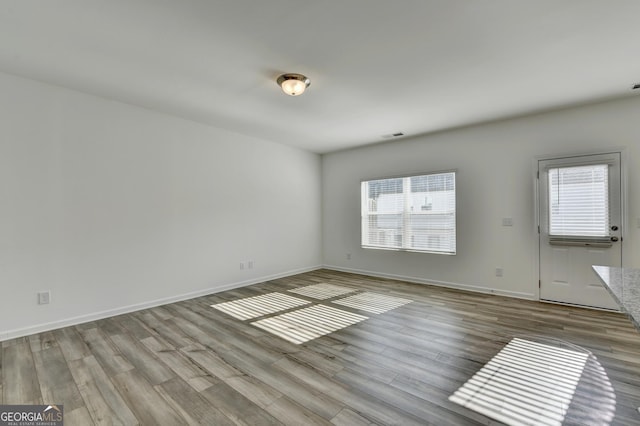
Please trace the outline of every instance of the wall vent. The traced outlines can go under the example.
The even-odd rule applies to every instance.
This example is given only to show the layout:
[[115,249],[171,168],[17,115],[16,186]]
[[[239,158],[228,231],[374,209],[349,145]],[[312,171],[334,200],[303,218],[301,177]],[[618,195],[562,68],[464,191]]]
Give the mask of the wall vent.
[[404,133],[402,132],[397,132],[395,133],[382,135],[382,138],[386,139],[399,137],[404,136]]

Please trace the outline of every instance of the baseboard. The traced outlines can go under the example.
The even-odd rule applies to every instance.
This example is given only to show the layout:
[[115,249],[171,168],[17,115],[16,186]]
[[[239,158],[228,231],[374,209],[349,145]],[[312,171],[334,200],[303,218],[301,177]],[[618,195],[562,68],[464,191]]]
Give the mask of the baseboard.
[[409,276],[372,271],[341,267],[332,265],[324,265],[323,269],[359,274],[373,277],[393,279],[398,280],[421,284],[431,285],[474,292],[480,293],[497,295],[521,299],[532,300],[538,300],[535,294],[502,290],[493,288],[456,283],[441,281]]
[[554,304],[555,305],[565,306],[578,308],[595,310],[607,312],[618,313],[624,313],[621,308],[617,309],[608,308],[604,308],[586,305],[582,305],[556,301],[552,300],[540,299],[539,301],[542,303]]
[[251,285],[258,284],[267,281],[322,269],[321,265],[297,269],[243,281],[224,284],[220,286],[205,289],[174,296],[103,311],[52,322],[27,327],[8,331],[0,332],[0,342],[37,333],[53,330],[119,315],[168,304],[191,299]]

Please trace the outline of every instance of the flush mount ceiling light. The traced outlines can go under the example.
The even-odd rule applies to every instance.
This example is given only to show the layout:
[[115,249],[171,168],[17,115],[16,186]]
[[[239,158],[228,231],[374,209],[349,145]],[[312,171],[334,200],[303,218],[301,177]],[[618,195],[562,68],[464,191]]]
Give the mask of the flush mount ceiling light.
[[293,96],[297,96],[303,93],[310,84],[309,78],[301,74],[291,73],[281,74],[277,79],[277,83],[287,95]]

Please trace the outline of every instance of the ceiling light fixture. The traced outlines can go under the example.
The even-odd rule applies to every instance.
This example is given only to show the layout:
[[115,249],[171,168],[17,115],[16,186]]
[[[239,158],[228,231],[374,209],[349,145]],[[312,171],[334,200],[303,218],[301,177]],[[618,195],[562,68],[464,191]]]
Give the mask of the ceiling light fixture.
[[303,93],[310,84],[309,78],[301,74],[291,73],[281,74],[277,79],[277,83],[287,95],[293,96],[297,96]]

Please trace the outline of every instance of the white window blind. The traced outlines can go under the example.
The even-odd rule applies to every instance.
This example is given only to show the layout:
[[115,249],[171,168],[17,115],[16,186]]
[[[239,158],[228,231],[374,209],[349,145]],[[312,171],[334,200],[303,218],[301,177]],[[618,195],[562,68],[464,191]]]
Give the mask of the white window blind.
[[608,164],[603,164],[555,168],[548,169],[549,191],[549,233],[553,236],[603,237],[608,235],[609,223],[609,199]]
[[361,183],[362,216],[362,247],[367,248],[377,248],[455,254],[456,250],[456,221],[455,172],[366,181]]

